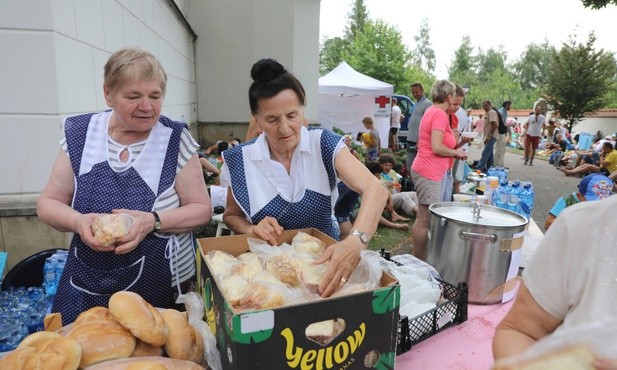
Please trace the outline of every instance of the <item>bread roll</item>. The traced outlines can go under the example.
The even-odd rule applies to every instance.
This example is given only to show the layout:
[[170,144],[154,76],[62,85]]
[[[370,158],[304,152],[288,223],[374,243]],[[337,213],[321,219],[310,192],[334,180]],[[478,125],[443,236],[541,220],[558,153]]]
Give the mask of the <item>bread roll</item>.
[[137,358],[133,358],[109,361],[97,364],[87,368],[86,370],[157,370],[161,369],[178,370],[205,370],[202,366],[193,362],[163,357],[139,357]]
[[131,356],[132,357],[158,356],[163,356],[164,350],[162,346],[154,346],[147,343],[141,340],[136,339],[136,343],[135,348]]
[[209,252],[206,256],[206,260],[210,269],[211,273],[215,276],[219,277],[228,275],[234,265],[238,262],[237,258],[227,253],[217,250]]
[[233,274],[237,274],[241,275],[245,279],[250,281],[254,277],[263,271],[263,267],[259,258],[256,254],[249,252],[242,254],[238,256],[239,263],[234,267]]
[[237,305],[238,303],[246,293],[249,284],[248,283],[247,279],[239,275],[232,275],[222,280],[220,287],[221,292],[228,302],[233,306]]
[[314,257],[318,257],[322,254],[326,247],[325,243],[319,239],[308,234],[304,232],[298,232],[294,237],[291,243],[297,253],[305,253],[310,255]]
[[160,312],[165,321],[169,331],[167,343],[164,346],[165,351],[169,357],[177,359],[186,360],[199,363],[203,356],[203,341],[190,324],[185,316],[180,312],[174,309],[167,309]]
[[79,366],[81,355],[81,348],[78,343],[71,339],[63,337],[59,334],[51,332],[42,331],[30,335],[21,342],[16,349],[0,359],[0,369],[58,370],[76,370]]
[[78,324],[74,325],[72,329],[67,333],[67,337],[75,340],[82,348],[80,366],[81,368],[104,361],[130,357],[134,350],[136,341],[132,334],[126,329],[116,322],[112,320],[95,318],[90,320],[83,320]]
[[99,306],[95,306],[79,314],[74,323],[77,325],[84,322],[91,321],[99,319],[111,321],[115,321],[108,308]]
[[592,363],[594,359],[594,355],[587,346],[579,345],[562,349],[542,356],[534,359],[516,363],[513,363],[509,360],[500,360],[495,363],[494,370],[588,370],[594,370]]
[[103,245],[113,245],[118,237],[125,235],[129,231],[131,223],[131,216],[124,214],[108,214],[97,217],[92,224],[92,230],[97,241]]
[[116,321],[126,328],[136,337],[141,340],[154,346],[162,346],[167,342],[168,330],[164,320],[156,308],[151,305],[138,294],[130,291],[121,291],[115,293],[110,297],[109,304],[109,310]]
[[318,265],[314,264],[312,260],[299,260],[300,274],[302,283],[306,289],[314,293],[318,293],[318,287],[320,283],[328,268],[328,262]]
[[297,262],[291,257],[287,254],[280,254],[282,255],[275,256],[267,260],[266,264],[266,270],[272,273],[275,277],[281,281],[294,287],[300,286],[300,281],[298,274],[299,267]]

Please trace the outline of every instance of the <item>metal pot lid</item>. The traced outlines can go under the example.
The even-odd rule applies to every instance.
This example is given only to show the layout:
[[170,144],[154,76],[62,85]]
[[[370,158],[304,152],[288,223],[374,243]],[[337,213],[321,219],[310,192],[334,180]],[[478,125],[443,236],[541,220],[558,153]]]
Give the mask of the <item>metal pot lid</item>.
[[515,212],[490,205],[479,205],[480,212],[479,213],[480,217],[477,217],[477,212],[476,203],[472,202],[444,202],[432,204],[429,208],[431,214],[454,221],[460,222],[472,225],[478,225],[497,228],[508,228],[524,226],[528,223],[527,218]]

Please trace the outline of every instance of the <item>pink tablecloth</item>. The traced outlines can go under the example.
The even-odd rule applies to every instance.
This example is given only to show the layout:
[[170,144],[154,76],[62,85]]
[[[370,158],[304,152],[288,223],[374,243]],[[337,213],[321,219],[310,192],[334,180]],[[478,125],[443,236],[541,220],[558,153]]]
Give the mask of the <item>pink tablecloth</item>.
[[397,357],[395,368],[399,370],[437,369],[478,370],[490,369],[493,363],[492,348],[492,340],[495,329],[509,310],[514,300],[503,304],[485,305],[468,305],[468,321],[449,328],[414,346],[407,352]]

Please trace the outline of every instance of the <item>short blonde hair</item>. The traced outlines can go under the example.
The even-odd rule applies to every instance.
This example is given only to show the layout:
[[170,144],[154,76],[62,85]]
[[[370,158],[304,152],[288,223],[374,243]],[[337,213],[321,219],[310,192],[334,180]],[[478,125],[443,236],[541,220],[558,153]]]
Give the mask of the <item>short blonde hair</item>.
[[367,116],[362,119],[362,123],[365,125],[373,125],[374,123],[373,119],[369,116]]
[[162,93],[165,95],[167,78],[165,71],[159,61],[150,53],[144,50],[137,48],[124,48],[113,53],[108,60],[104,67],[104,85],[112,91],[130,81],[155,79],[159,81]]

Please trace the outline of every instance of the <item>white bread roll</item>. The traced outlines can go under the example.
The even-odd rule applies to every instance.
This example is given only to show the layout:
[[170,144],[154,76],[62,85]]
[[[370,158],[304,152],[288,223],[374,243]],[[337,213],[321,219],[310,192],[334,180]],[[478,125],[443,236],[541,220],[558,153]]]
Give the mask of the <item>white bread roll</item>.
[[116,321],[126,328],[136,337],[154,346],[162,346],[167,342],[168,330],[164,320],[156,308],[151,305],[138,294],[130,291],[121,291],[115,293],[110,297],[109,304],[109,310]]
[[594,359],[594,355],[587,346],[579,345],[562,349],[542,356],[537,358],[516,363],[512,363],[509,359],[505,361],[501,360],[496,362],[492,370],[594,370],[592,363]]
[[320,256],[326,248],[325,243],[319,239],[308,234],[304,232],[298,232],[294,237],[291,243],[297,253],[305,253],[310,255],[316,257]]
[[191,361],[199,363],[203,356],[203,352],[204,348],[202,339],[199,335],[189,323],[187,319],[181,312],[174,309],[166,309],[161,312],[169,330],[169,334],[167,342],[164,346],[165,351],[168,356],[172,358]]
[[108,308],[99,306],[95,306],[79,314],[74,323],[76,325],[84,322],[91,321],[99,319],[111,321],[115,321]]
[[[88,370],[157,370],[161,369],[178,370],[205,370],[202,366],[193,362],[163,357],[139,357],[137,358],[133,358],[109,361],[97,364],[85,369]],[[158,366],[160,365],[165,367]]]
[[130,357],[135,347],[136,340],[129,331],[113,320],[101,319],[93,319],[89,320],[83,320],[78,324],[72,327],[66,336],[76,341],[82,348],[80,366],[81,368],[104,361]]
[[81,357],[81,348],[78,343],[71,339],[63,337],[56,333],[43,331],[31,334],[22,341],[15,350],[0,359],[0,369],[18,369],[41,370],[76,370],[79,365]]
[[104,245],[113,245],[118,237],[125,235],[129,231],[132,221],[132,217],[126,214],[106,214],[98,217],[94,220],[91,227],[94,235],[98,242]]
[[272,257],[266,261],[265,266],[266,266],[266,270],[273,274],[279,280],[293,287],[299,286],[300,280],[298,272],[299,268],[299,264],[290,256],[285,253]]

